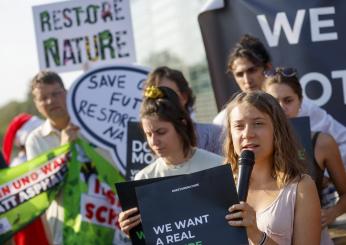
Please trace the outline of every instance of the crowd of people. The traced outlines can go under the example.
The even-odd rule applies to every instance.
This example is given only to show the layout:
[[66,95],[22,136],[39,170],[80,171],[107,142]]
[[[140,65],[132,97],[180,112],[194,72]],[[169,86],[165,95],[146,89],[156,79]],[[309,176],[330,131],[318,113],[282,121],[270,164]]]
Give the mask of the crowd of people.
[[[186,174],[192,173],[225,164],[230,164],[235,178],[238,173],[238,158],[243,150],[252,150],[255,155],[255,163],[250,179],[248,194],[246,201],[229,207],[225,220],[230,226],[245,227],[250,244],[333,244],[327,228],[339,216],[346,212],[346,172],[346,128],[334,119],[324,110],[303,98],[296,68],[273,67],[270,55],[259,39],[249,35],[244,35],[231,51],[228,63],[228,71],[233,77],[239,87],[240,91],[234,94],[224,108],[214,119],[212,125],[195,122],[193,114],[195,97],[182,72],[165,66],[158,67],[149,74],[144,86],[143,99],[139,115],[140,123],[149,146],[156,157],[154,161],[136,174],[135,180]],[[4,146],[3,150],[5,162],[12,167],[34,158],[42,153],[80,137],[79,128],[71,123],[66,104],[66,90],[62,80],[57,73],[50,71],[41,71],[32,79],[31,90],[35,106],[46,121],[41,121],[32,115],[22,114],[13,120],[15,125],[9,126],[10,138]],[[23,237],[38,233],[42,244],[63,244],[62,224],[64,219],[63,196],[60,192],[41,217],[22,231],[22,243],[17,240],[17,244],[30,244]],[[311,137],[313,144],[313,163],[317,170],[316,176],[309,176],[306,164],[300,157],[298,148],[299,144],[288,118],[306,116],[310,117]],[[119,213],[119,224],[123,232],[128,235],[130,230],[141,222],[139,207],[128,209]],[[18,147],[20,160],[10,157],[14,143]],[[34,119],[39,121],[32,124]]]

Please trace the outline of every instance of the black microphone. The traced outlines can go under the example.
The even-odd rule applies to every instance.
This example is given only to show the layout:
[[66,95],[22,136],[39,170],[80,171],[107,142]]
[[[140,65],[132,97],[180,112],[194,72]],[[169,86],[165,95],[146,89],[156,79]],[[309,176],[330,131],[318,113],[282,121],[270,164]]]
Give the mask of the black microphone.
[[240,156],[238,160],[238,171],[237,190],[239,198],[239,201],[246,201],[249,187],[249,182],[254,163],[254,159],[255,157],[253,151],[247,150],[243,150],[245,151],[242,151]]

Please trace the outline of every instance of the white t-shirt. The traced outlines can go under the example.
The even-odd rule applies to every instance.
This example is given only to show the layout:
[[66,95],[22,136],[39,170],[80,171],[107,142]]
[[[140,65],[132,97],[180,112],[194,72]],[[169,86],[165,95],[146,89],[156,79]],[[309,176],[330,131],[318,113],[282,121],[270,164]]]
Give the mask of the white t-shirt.
[[159,158],[140,171],[135,175],[135,180],[146,179],[160,177],[188,174],[203,170],[214,167],[222,165],[224,159],[220,156],[216,154],[197,148],[195,152],[191,158],[185,162],[181,164],[177,165],[172,165],[166,164],[162,158]]

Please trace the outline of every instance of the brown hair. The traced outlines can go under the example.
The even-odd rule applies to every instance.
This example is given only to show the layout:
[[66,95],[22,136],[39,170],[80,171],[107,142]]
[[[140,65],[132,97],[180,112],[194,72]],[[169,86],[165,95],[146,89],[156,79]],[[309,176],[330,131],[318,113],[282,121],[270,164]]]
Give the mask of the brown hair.
[[298,97],[301,102],[303,97],[302,91],[302,88],[298,78],[297,73],[295,73],[289,76],[284,75],[283,72],[286,69],[292,69],[294,68],[277,67],[272,75],[266,76],[265,82],[262,85],[264,92],[268,86],[274,84],[284,84],[290,87]]
[[172,89],[165,87],[154,87],[159,90],[160,96],[147,97],[145,96],[142,103],[140,111],[140,119],[147,117],[157,117],[158,119],[172,123],[176,131],[180,136],[182,140],[184,153],[186,157],[192,148],[196,146],[196,136],[192,120],[189,114],[182,106],[176,93]]
[[42,70],[44,71],[41,71],[32,78],[31,83],[31,91],[32,91],[40,84],[46,84],[51,85],[57,83],[65,90],[65,88],[62,80],[60,76],[56,73],[52,71],[46,70]]
[[187,97],[187,102],[185,106],[185,108],[190,114],[193,110],[193,108],[195,101],[195,97],[192,90],[189,85],[182,72],[178,70],[172,69],[166,66],[160,66],[162,67],[158,67],[149,74],[147,79],[145,83],[145,88],[149,87],[150,86],[160,86],[160,81],[165,78],[175,83],[181,93],[186,95]]
[[254,92],[242,92],[235,96],[233,100],[229,102],[226,108],[227,121],[226,130],[226,137],[224,145],[225,156],[227,161],[231,164],[234,173],[236,173],[238,169],[238,156],[234,150],[234,145],[232,140],[231,123],[231,111],[237,106],[243,103],[246,103],[253,106],[261,112],[266,114],[270,117],[274,130],[274,143],[272,175],[281,186],[288,183],[288,182],[301,175],[305,170],[304,166],[299,158],[298,153],[297,143],[292,130],[282,109],[274,97],[262,91],[256,91]]
[[228,72],[232,72],[232,68],[234,61],[238,58],[245,58],[252,62],[253,64],[257,66],[261,66],[265,68],[271,61],[271,58],[268,52],[263,44],[259,39],[248,34],[244,34],[240,39],[232,50],[229,56],[228,63]]

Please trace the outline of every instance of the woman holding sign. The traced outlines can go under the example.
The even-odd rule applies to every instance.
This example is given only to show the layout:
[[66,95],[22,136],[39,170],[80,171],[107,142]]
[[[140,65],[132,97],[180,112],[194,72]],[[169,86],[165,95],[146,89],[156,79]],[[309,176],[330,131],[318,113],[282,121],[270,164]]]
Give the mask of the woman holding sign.
[[248,194],[246,202],[241,202],[230,207],[226,219],[231,226],[239,226],[246,227],[248,237],[250,244],[281,244],[319,244],[321,231],[320,222],[320,206],[316,187],[310,176],[304,174],[298,155],[298,151],[291,130],[284,113],[276,100],[270,94],[259,92],[243,92],[237,95],[226,107],[227,122],[225,148],[226,160],[232,165],[233,173],[238,173],[238,158],[243,150],[252,150],[255,155],[255,163],[250,177]]
[[[152,150],[157,157],[155,161],[136,174],[135,180],[186,174],[192,173],[221,165],[223,161],[223,157],[196,147],[196,137],[192,121],[189,114],[182,106],[176,93],[171,89],[167,87],[159,87],[151,86],[146,88],[144,95],[144,99],[141,107],[140,116],[142,127],[149,145]],[[136,207],[128,210],[121,212],[119,216],[119,223],[122,230],[129,235],[129,230],[136,226],[140,223],[140,216]]]
[[[321,219],[323,229],[322,234],[321,244],[332,244],[327,231],[326,226],[334,221],[337,217],[346,212],[346,181],[345,183],[346,175],[338,147],[338,146],[333,137],[328,134],[320,132],[313,132],[312,137],[314,153],[314,162],[316,165],[317,173],[316,184],[320,195],[322,208],[321,211],[322,221]],[[296,70],[292,68],[277,68],[267,75],[267,78],[264,85],[264,90],[276,98],[283,109],[287,117],[291,118],[297,116],[302,102],[302,89],[298,79]],[[332,183],[336,186],[337,193],[330,192]],[[324,176],[325,169],[327,170],[330,177],[330,179]],[[335,196],[339,196],[339,199],[335,205]]]

